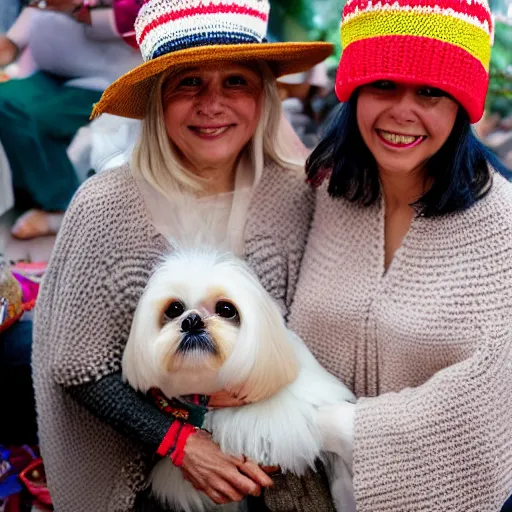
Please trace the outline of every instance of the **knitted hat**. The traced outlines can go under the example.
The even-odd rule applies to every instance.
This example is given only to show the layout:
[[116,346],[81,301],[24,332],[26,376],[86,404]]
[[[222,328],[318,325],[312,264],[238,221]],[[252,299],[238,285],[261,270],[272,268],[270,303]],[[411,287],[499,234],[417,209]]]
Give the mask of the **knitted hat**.
[[270,6],[268,0],[150,0],[141,7],[135,23],[136,38],[145,62],[117,80],[106,89],[99,103],[94,106],[93,118],[104,112],[132,118],[144,118],[153,84],[161,73],[176,66],[190,66],[222,61],[266,61],[276,77],[307,70],[332,54],[332,44],[319,42],[285,43],[266,43],[266,36]]
[[440,89],[449,94],[465,108],[472,122],[478,121],[483,113],[489,77],[489,65],[493,33],[491,14],[486,0],[348,0],[343,11],[341,34],[343,51],[336,79],[336,92],[340,101],[347,101],[357,87],[379,80],[386,79],[412,84],[429,85]]

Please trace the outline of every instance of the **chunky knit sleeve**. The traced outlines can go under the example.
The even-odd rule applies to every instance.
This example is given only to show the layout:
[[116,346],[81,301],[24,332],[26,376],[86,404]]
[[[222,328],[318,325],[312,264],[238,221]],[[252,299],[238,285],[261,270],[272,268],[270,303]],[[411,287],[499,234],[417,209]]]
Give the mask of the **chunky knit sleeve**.
[[356,410],[354,460],[354,484],[359,512],[445,511],[454,510],[481,512],[499,511],[512,490],[512,349],[512,325],[477,333],[481,342],[472,357],[440,371],[419,387],[406,389],[397,393],[387,393],[375,398],[361,398]]
[[68,210],[57,240],[42,288],[36,322],[46,324],[45,342],[48,346],[48,362],[55,382],[64,386],[73,386],[95,381],[104,376],[120,371],[122,355],[138,300],[154,267],[165,250],[152,239],[152,234],[140,195],[133,181],[127,177],[128,171],[118,170],[108,171],[86,182],[77,193]]
[[[79,190],[67,213],[54,250],[38,301],[36,321],[36,343],[46,345],[50,370],[55,382],[63,386],[73,398],[88,409],[97,417],[123,434],[146,445],[157,448],[172,422],[172,418],[168,418],[121,380],[120,365],[122,350],[127,338],[138,290],[142,291],[144,276],[140,276],[140,287],[133,283],[120,259],[120,251],[125,244],[125,235],[122,220],[118,231],[109,225],[118,215],[116,202],[108,194],[109,185],[122,185],[118,173],[101,181],[88,183]],[[144,230],[139,230],[141,241],[145,238]],[[130,211],[125,209],[125,216],[130,217]]]
[[167,416],[135,390],[122,380],[121,372],[117,372],[111,375],[103,377],[98,381],[67,388],[68,393],[78,402],[85,407],[93,414],[101,420],[114,428],[120,433],[146,446],[155,452],[176,418]]
[[352,388],[357,397],[354,443],[354,490],[358,512],[460,511],[471,512],[498,512],[512,490],[512,264],[512,186],[497,175],[488,194],[470,209],[442,217],[414,219],[388,270],[384,272],[385,209],[382,201],[366,207],[341,199],[331,199],[321,187],[291,315],[289,326],[303,338],[323,366]]
[[[116,289],[114,284],[118,270],[113,260],[112,243],[113,233],[108,234],[101,228],[97,219],[102,217],[101,212],[92,210],[95,205],[101,210],[104,205],[97,204],[96,200],[88,194],[87,187],[80,189],[69,207],[55,245],[43,283],[37,307],[36,324],[46,324],[46,340],[49,351],[49,362],[55,381],[59,384],[67,386],[89,382],[97,377],[93,367],[101,368],[101,374],[107,374],[117,370],[109,351],[110,343],[102,343],[107,338],[113,338],[122,335],[115,327],[114,314]],[[79,351],[82,345],[96,345],[95,355],[87,356]],[[87,362],[82,361],[85,355]]]

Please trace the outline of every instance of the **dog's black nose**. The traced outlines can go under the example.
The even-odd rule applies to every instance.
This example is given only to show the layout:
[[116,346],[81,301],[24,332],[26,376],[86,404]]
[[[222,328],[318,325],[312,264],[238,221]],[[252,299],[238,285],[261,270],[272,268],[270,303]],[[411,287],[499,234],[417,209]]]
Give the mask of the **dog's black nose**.
[[183,332],[188,332],[202,330],[205,326],[199,314],[195,313],[191,313],[182,321],[181,328]]

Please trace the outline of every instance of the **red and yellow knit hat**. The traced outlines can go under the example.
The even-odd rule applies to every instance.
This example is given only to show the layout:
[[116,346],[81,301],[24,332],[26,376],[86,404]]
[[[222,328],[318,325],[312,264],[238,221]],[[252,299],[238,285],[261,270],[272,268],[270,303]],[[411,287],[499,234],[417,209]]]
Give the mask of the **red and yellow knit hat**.
[[486,0],[348,0],[343,11],[341,33],[343,51],[336,79],[336,92],[340,101],[347,101],[356,88],[365,84],[384,79],[436,87],[448,93],[466,109],[472,122],[478,121],[483,113],[489,78],[489,67],[493,30],[491,14]]

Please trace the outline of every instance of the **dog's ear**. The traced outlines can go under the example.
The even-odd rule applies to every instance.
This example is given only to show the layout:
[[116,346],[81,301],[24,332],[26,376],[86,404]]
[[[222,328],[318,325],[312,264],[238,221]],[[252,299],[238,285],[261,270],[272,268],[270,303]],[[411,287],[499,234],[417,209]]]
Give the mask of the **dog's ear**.
[[292,346],[288,340],[287,331],[282,317],[277,305],[261,286],[257,286],[248,293],[245,298],[237,303],[241,319],[240,331],[234,351],[222,368],[219,375],[221,382],[226,390],[240,398],[250,402],[262,400],[271,396],[295,380],[299,370],[298,362]]
[[139,391],[145,392],[155,385],[156,381],[154,358],[154,344],[160,333],[160,328],[158,315],[161,308],[160,301],[154,297],[150,286],[144,292],[140,299],[135,312],[128,340],[123,354],[122,367],[123,379],[129,383],[133,388]]

